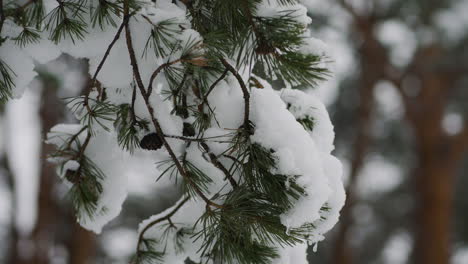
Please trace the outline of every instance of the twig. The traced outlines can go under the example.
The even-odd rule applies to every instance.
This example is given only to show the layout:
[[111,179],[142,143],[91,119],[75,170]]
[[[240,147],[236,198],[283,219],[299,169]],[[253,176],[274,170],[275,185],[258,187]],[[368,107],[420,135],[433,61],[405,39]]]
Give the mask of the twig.
[[[179,139],[182,140],[186,141],[201,142],[205,142],[205,141],[210,139],[211,138],[217,138],[217,137],[199,138],[194,138],[181,136],[171,135],[164,135],[164,137],[169,138]],[[224,143],[228,143],[231,141],[225,140],[210,140],[211,142]]]
[[165,68],[182,61],[182,60],[180,57],[179,59],[162,64],[155,70],[151,76],[149,84],[147,94],[148,92],[148,98],[151,94],[153,89],[153,83],[158,74]]
[[144,235],[150,228],[159,223],[166,220],[170,221],[170,219],[187,201],[191,198],[187,197],[186,196],[173,210],[163,217],[156,219],[148,224],[144,228],[140,233],[138,239],[136,251],[137,257],[137,262],[138,264],[140,246],[144,238]]
[[212,153],[208,145],[204,142],[200,143],[200,144],[206,152],[210,158],[211,163],[217,168],[220,169],[229,181],[233,188],[237,188],[238,186],[237,182],[234,179],[228,170],[223,165],[218,159],[215,154]]
[[240,75],[235,68],[228,63],[225,59],[222,58],[220,59],[222,63],[235,77],[238,81],[241,87],[243,93],[244,103],[245,108],[244,111],[244,129],[247,129],[249,124],[250,106],[250,95],[247,87],[245,83]]
[[81,131],[79,131],[70,138],[66,149],[71,149],[72,142],[76,140],[78,136],[88,128],[88,126],[84,126],[84,127],[79,130]]
[[222,74],[209,88],[205,96],[204,97],[202,104],[206,102],[209,99],[207,99],[209,95],[214,89],[219,82],[225,78],[228,72],[228,69],[225,69],[225,70]]
[[133,85],[132,97],[131,102],[131,109],[132,121],[134,122],[138,121],[137,120],[135,112],[136,93],[136,86],[134,83]]
[[[110,53],[110,52],[117,41],[120,37],[120,35],[123,29],[128,22],[130,17],[129,15],[125,15],[122,23],[117,31],[116,36],[115,34],[114,38],[106,50],[106,51],[95,72],[90,83],[92,89],[93,86],[94,88],[97,78],[97,77],[101,70]],[[86,105],[89,111],[90,110],[88,106],[89,98],[89,94],[91,90],[89,88],[85,95],[84,103],[85,107]]]
[[97,77],[103,66],[106,60],[109,55],[111,50],[117,41],[120,37],[120,35],[125,26],[128,22],[130,17],[129,15],[125,15],[122,23],[117,31],[116,36],[115,34],[114,38],[108,47],[105,53],[93,76],[92,81],[94,83],[96,81]]

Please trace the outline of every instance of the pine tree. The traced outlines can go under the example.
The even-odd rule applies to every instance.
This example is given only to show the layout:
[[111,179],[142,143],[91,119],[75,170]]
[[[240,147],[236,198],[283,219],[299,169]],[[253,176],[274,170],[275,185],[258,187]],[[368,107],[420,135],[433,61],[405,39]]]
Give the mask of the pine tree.
[[[75,125],[60,124],[50,130],[48,142],[57,146],[57,151],[48,159],[57,164],[57,172],[69,188],[68,196],[72,203],[79,223],[84,227],[99,233],[103,225],[118,215],[126,194],[122,172],[126,157],[137,152],[154,157],[160,172],[156,180],[170,177],[183,191],[183,195],[173,207],[142,222],[132,263],[288,263],[297,250],[303,250],[300,257],[305,261],[304,244],[321,242],[323,236],[336,222],[344,200],[340,163],[330,154],[333,149],[333,129],[323,104],[314,96],[291,88],[313,88],[328,77],[327,58],[318,41],[311,37],[306,9],[297,0],[178,0],[51,0],[1,1],[0,97],[4,101],[19,96],[35,75],[33,60],[42,63],[52,60],[63,52],[78,57],[88,58],[90,66],[89,88],[83,96],[64,99],[80,123]],[[275,91],[267,80],[278,82],[286,89]]]

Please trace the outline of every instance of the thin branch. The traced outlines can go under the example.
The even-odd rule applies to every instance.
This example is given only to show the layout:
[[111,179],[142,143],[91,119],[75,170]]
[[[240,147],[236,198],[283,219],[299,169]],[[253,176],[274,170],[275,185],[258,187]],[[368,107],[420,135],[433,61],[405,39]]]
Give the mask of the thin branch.
[[105,53],[93,76],[92,81],[93,85],[96,80],[98,75],[102,68],[106,60],[109,55],[111,50],[117,41],[120,37],[120,35],[125,26],[128,22],[130,17],[129,15],[125,15],[122,23],[118,29],[116,34],[114,37],[114,38],[108,47]]
[[208,145],[204,142],[200,143],[200,144],[206,152],[208,155],[212,164],[217,168],[223,172],[223,173],[229,181],[233,188],[237,188],[238,186],[237,182],[235,181],[233,177],[227,169],[223,165],[218,159],[215,154],[212,153]]
[[148,87],[148,98],[151,94],[153,89],[153,83],[158,74],[165,68],[182,61],[182,60],[180,57],[179,59],[162,64],[155,70],[151,76],[150,81]]
[[137,120],[135,112],[136,93],[136,86],[134,83],[133,85],[132,97],[131,102],[131,109],[132,121],[134,122],[138,121]]
[[137,264],[138,262],[140,246],[144,238],[144,235],[150,228],[159,223],[166,220],[170,221],[170,218],[187,202],[191,198],[187,197],[186,197],[170,212],[166,215],[151,222],[143,228],[143,229],[140,233],[138,239],[136,251],[137,257]]
[[235,77],[238,81],[241,87],[243,93],[244,103],[244,128],[247,129],[249,124],[250,106],[250,95],[247,87],[245,83],[240,75],[235,68],[228,63],[225,59],[222,58],[220,59],[222,63]]
[[[164,135],[164,137],[169,138],[180,139],[180,140],[196,142],[204,142],[212,138],[218,138],[223,136],[212,137],[204,138],[194,138],[182,136],[170,135]],[[231,141],[225,140],[210,140],[211,142],[224,143],[228,143]]]
[[[153,108],[149,100],[149,95],[146,91],[143,83],[141,77],[135,53],[133,46],[130,29],[127,22],[127,24],[125,27],[125,31],[127,46],[134,75],[136,81],[144,100],[157,134],[159,135],[162,141],[165,148],[168,152],[171,158],[174,162],[177,168],[180,173],[184,178],[194,189],[197,194],[208,204],[215,207],[219,208],[223,208],[223,206],[213,202],[204,195],[184,169],[165,137],[159,122],[155,116]],[[124,2],[124,14],[128,16],[129,10],[128,0]]]
[[117,32],[109,46],[107,48],[105,53],[96,70],[90,82],[90,87],[85,94],[84,103],[84,104],[87,108],[89,112],[90,110],[88,105],[89,99],[89,94],[96,83],[97,77],[101,70],[110,53],[110,52],[117,41],[120,37],[120,35],[123,29],[128,22],[130,17],[129,15],[125,15],[122,23],[117,31]]
[[78,136],[88,128],[88,126],[85,126],[82,128],[75,134],[70,138],[66,148],[66,150],[72,149],[71,148],[72,143],[76,140]]
[[202,104],[206,102],[208,99],[208,97],[212,91],[213,91],[217,84],[225,78],[228,72],[228,69],[225,69],[225,70],[219,78],[214,82],[213,83],[209,88],[205,96],[204,97]]

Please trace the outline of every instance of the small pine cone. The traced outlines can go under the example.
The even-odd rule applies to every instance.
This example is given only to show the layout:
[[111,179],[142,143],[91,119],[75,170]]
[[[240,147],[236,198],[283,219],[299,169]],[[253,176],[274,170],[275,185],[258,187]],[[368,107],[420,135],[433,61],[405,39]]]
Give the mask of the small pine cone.
[[79,173],[78,175],[77,171],[68,169],[65,173],[65,176],[64,176],[70,183],[74,183],[74,184],[78,182],[79,178]]
[[186,136],[191,137],[195,136],[195,133],[196,135],[195,128],[191,125],[193,124],[187,123],[183,123],[183,135]]
[[262,39],[260,39],[255,50],[256,53],[262,55],[266,55],[274,53],[276,50],[274,47],[269,44],[266,40]]
[[156,133],[150,133],[143,137],[143,138],[140,142],[140,146],[142,149],[151,150],[156,150],[160,149],[163,145],[163,142],[159,135]]

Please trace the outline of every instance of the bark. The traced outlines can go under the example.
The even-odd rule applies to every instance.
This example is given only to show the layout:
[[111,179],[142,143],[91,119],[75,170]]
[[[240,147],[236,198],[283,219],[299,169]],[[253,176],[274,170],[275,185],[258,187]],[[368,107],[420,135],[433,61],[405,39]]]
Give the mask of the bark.
[[70,264],[83,264],[90,263],[91,257],[93,257],[96,250],[95,251],[96,245],[95,238],[95,234],[82,228],[76,221],[73,225],[72,239],[69,250],[70,254]]
[[[49,255],[49,251],[58,244],[63,244],[68,245],[69,260],[71,264],[84,264],[89,263],[89,258],[94,255],[94,235],[80,227],[76,222],[71,210],[63,210],[58,202],[59,197],[54,194],[54,189],[58,179],[56,174],[55,165],[45,161],[47,156],[55,151],[54,146],[43,143],[40,157],[42,162],[41,171],[41,176],[39,186],[38,209],[38,219],[32,237],[36,250],[34,256],[29,263],[40,264],[45,264],[50,263]],[[53,81],[44,79],[44,89],[42,95],[42,104],[40,110],[40,116],[42,123],[42,139],[44,140],[48,131],[54,126],[63,120],[65,111],[63,101],[57,97],[57,84]],[[64,235],[60,232],[70,232],[71,229],[71,235]],[[70,206],[67,202],[65,206]]]
[[41,163],[39,185],[39,191],[37,205],[37,221],[31,237],[35,250],[33,255],[28,263],[41,264],[45,264],[49,263],[49,251],[56,245],[57,221],[61,218],[53,191],[57,179],[53,164],[46,162],[47,155],[51,154],[54,150],[53,146],[43,143],[46,137],[46,133],[55,125],[63,119],[64,106],[56,94],[58,88],[56,82],[52,80],[44,80],[39,113],[42,126],[42,142],[40,156]]
[[351,168],[347,190],[347,197],[345,205],[341,212],[339,227],[335,240],[332,263],[339,264],[349,264],[353,263],[353,251],[350,247],[349,242],[349,233],[353,224],[352,213],[353,206],[356,202],[355,186],[361,169],[363,166],[369,147],[372,142],[371,131],[373,112],[375,103],[373,98],[374,88],[378,81],[382,78],[383,72],[381,68],[374,65],[381,65],[384,60],[382,51],[383,47],[373,38],[373,23],[369,20],[361,20],[355,25],[363,35],[364,42],[361,48],[361,85],[358,91],[360,97],[358,108],[357,135],[353,146],[351,160]]
[[12,209],[10,223],[9,238],[8,245],[6,249],[7,250],[5,258],[7,263],[18,264],[22,264],[23,262],[20,256],[18,249],[19,236],[18,232],[16,228],[16,215],[14,209],[17,206],[15,196],[15,181],[13,173],[10,168],[7,153],[3,153],[2,157],[0,161],[0,166],[3,170],[3,174],[6,178],[6,182],[11,193],[11,207]]
[[[460,76],[448,76],[441,70],[433,67],[442,59],[444,52],[441,47],[436,45],[420,48],[417,52],[409,66],[404,72],[398,72],[389,61],[388,52],[377,40],[372,29],[373,25],[377,23],[377,18],[370,14],[361,14],[357,12],[344,0],[337,0],[341,5],[351,16],[355,24],[354,33],[359,34],[363,43],[360,54],[362,79],[360,93],[361,98],[367,96],[372,98],[372,93],[367,93],[362,90],[372,90],[365,86],[374,85],[380,79],[386,79],[394,83],[398,88],[404,102],[407,120],[415,135],[416,153],[418,160],[417,168],[413,174],[414,194],[416,203],[415,220],[415,243],[413,255],[417,264],[449,264],[451,249],[450,239],[453,210],[454,178],[464,154],[468,148],[468,128],[455,139],[445,134],[442,128],[442,120],[448,104],[448,98],[454,83]],[[371,122],[367,112],[373,108],[369,106],[369,99],[361,101],[359,108],[358,135],[354,145],[347,201],[343,210],[335,246],[333,263],[340,264],[350,264],[353,260],[352,251],[349,247],[349,238],[347,234],[353,223],[350,213],[355,202],[355,196],[353,189],[369,143],[369,136],[370,128],[364,124]],[[410,75],[417,76],[421,81],[422,87],[420,93],[415,97],[407,96],[402,86],[404,77]]]
[[417,98],[417,107],[407,108],[407,115],[413,128],[416,140],[417,155],[419,159],[417,168],[414,174],[414,192],[416,197],[415,236],[414,258],[416,264],[449,264],[452,250],[450,238],[453,214],[454,184],[455,177],[466,148],[453,139],[457,138],[446,135],[442,127],[442,121],[448,101],[448,97],[451,86],[451,80],[446,78],[443,74],[435,72],[424,72],[421,76],[423,88]]
[[421,160],[415,183],[415,193],[417,196],[417,208],[415,220],[415,244],[414,253],[415,263],[422,264],[448,264],[451,252],[450,238],[452,217],[453,213],[453,200],[455,165],[455,161],[439,156],[441,155],[433,154]]

